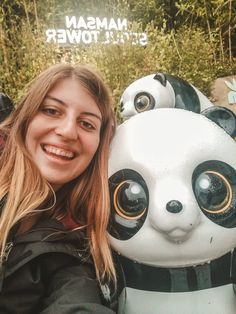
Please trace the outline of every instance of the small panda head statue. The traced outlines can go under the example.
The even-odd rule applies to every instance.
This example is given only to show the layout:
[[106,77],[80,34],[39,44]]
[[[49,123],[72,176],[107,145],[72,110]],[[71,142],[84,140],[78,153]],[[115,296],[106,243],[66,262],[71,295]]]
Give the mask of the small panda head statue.
[[110,237],[113,249],[122,255],[132,260],[148,265],[160,267],[179,267],[200,264],[222,256],[236,247],[236,144],[233,138],[236,136],[236,119],[232,112],[222,107],[210,107],[201,114],[181,109],[165,108],[146,112],[134,116],[119,126],[111,147],[109,166],[109,180],[111,200]]
[[121,115],[125,121],[126,120],[135,115],[158,108],[179,108],[199,113],[209,107],[214,106],[207,97],[194,86],[183,79],[179,77],[163,73],[157,73],[144,76],[132,82],[124,91],[120,100],[120,107]]

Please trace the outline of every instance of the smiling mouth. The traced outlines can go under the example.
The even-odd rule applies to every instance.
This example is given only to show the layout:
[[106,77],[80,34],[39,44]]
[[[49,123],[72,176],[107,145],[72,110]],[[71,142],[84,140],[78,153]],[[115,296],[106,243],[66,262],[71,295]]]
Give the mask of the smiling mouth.
[[73,152],[62,149],[54,146],[48,145],[43,145],[42,147],[43,151],[47,153],[49,155],[66,160],[72,160],[75,156],[75,154]]

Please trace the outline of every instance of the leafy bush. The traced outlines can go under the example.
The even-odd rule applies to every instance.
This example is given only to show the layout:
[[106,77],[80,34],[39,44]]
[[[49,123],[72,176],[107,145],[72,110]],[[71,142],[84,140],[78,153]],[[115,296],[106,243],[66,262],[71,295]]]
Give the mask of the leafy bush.
[[[0,10],[0,89],[8,94],[16,102],[20,98],[27,83],[49,65],[58,62],[91,63],[97,66],[110,86],[114,97],[116,113],[119,120],[119,99],[125,88],[133,81],[145,75],[157,72],[164,72],[182,77],[197,87],[208,96],[210,83],[219,76],[234,74],[236,67],[234,60],[227,57],[227,51],[222,50],[222,40],[217,29],[210,31],[204,29],[203,25],[179,26],[175,29],[171,29],[165,23],[165,18],[161,23],[160,19],[164,16],[164,4],[160,9],[156,8],[156,12],[160,12],[158,23],[153,21],[148,22],[145,30],[148,35],[148,42],[147,46],[134,45],[129,42],[118,45],[105,45],[101,44],[65,47],[60,47],[54,44],[46,44],[44,31],[50,22],[52,27],[55,23],[54,17],[61,18],[68,14],[74,14],[68,4],[73,3],[78,5],[77,1],[67,0],[63,2],[47,1],[38,2],[36,7],[36,1],[17,0],[13,1],[3,0],[3,4]],[[107,12],[125,13],[128,9],[126,0],[107,1],[105,7]],[[141,31],[143,23],[139,17],[137,22],[130,23],[130,28],[134,31]],[[136,15],[140,16],[141,3],[131,1],[129,5],[133,4],[133,9],[136,9]],[[146,22],[151,17],[151,10],[156,3],[150,0],[149,10],[144,15]],[[83,1],[79,3],[85,8],[87,1]],[[92,7],[87,12],[91,14]],[[186,7],[181,7],[183,11]],[[95,3],[95,0],[89,3]],[[63,9],[68,5],[67,9]]]

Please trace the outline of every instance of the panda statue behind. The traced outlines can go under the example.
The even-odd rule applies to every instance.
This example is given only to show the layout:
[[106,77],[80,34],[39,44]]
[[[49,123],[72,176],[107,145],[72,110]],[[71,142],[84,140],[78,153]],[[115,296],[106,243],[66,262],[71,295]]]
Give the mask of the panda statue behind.
[[[236,314],[236,296],[234,290],[236,262],[235,258],[236,236],[236,142],[231,138],[235,136],[235,116],[221,106],[220,114],[216,113],[219,108],[215,107],[204,115],[180,109],[163,108],[159,110],[148,111],[131,118],[119,126],[111,147],[109,166],[109,180],[111,200],[110,235],[111,243],[114,250],[118,276],[118,313],[127,314]],[[214,120],[219,116],[219,124],[210,120],[212,111]]]
[[191,84],[179,77],[168,74],[160,73],[152,74],[138,79],[129,85],[122,94],[120,101],[120,107],[121,115],[125,120],[136,114],[150,110],[160,108],[178,108],[192,111],[198,113],[207,108],[213,106],[213,103],[201,92]]

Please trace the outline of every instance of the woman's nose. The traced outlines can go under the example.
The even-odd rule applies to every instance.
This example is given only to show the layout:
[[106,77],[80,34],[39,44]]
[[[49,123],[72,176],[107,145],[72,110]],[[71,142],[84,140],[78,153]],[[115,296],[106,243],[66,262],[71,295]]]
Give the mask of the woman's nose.
[[66,118],[58,122],[58,124],[55,130],[56,134],[57,134],[71,140],[77,140],[78,136],[77,121],[76,121],[72,118]]

